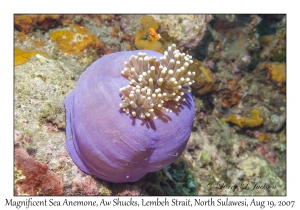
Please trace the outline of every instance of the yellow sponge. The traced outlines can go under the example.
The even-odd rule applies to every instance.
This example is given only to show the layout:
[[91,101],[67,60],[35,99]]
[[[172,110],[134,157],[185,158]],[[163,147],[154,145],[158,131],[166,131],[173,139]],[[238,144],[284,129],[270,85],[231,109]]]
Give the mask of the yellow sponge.
[[251,110],[252,118],[248,118],[242,117],[239,118],[235,115],[231,114],[229,117],[225,118],[221,118],[222,121],[234,123],[235,124],[242,128],[251,127],[255,127],[261,125],[263,121],[263,118],[260,117],[260,110],[256,109]]
[[158,24],[157,24],[152,16],[146,16],[141,19],[141,27],[138,28],[136,32],[135,41],[135,47],[140,50],[144,49],[145,50],[153,50],[158,52],[163,53],[163,48],[161,42],[157,41],[155,38],[151,37],[149,37],[149,29],[152,28],[155,30],[159,29],[158,28]]

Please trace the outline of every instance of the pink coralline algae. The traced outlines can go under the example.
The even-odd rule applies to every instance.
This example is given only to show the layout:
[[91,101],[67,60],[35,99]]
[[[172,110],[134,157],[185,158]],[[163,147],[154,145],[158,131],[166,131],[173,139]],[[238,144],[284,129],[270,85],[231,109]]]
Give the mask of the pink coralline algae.
[[53,195],[63,195],[64,186],[63,181],[61,176],[48,170],[48,166],[44,163],[38,162],[32,157],[28,155],[28,154],[25,150],[17,148],[15,149],[14,162],[16,170],[21,171],[21,176],[15,180],[15,184],[14,195],[33,195],[31,196],[39,195],[44,195],[48,196]]
[[[66,131],[66,147],[75,164],[83,171],[104,180],[117,183],[132,182],[139,180],[147,173],[159,170],[175,161],[182,153],[186,145],[191,132],[194,116],[194,104],[192,96],[187,86],[193,83],[194,73],[188,70],[189,63],[193,63],[190,56],[179,53],[173,44],[164,55],[153,51],[135,51],[119,52],[104,56],[96,61],[86,69],[79,79],[76,88],[70,92],[65,101],[67,126]],[[156,60],[152,57],[161,58]]]
[[74,194],[79,193],[77,194],[89,195],[93,196],[94,195],[98,195],[99,193],[97,185],[97,183],[94,178],[91,177],[91,176],[88,176],[84,177],[77,177],[73,180],[72,185],[72,193]]
[[278,160],[276,159],[276,155],[274,151],[267,145],[263,144],[261,144],[257,146],[256,151],[260,156],[264,158],[268,161],[273,165],[277,165],[278,164]]

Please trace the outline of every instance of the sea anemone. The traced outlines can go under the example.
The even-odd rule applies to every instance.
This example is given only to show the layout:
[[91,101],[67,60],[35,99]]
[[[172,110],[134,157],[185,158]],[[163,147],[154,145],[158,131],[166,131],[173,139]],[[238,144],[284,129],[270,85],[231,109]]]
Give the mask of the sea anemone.
[[102,57],[86,69],[79,79],[75,89],[71,91],[65,100],[67,126],[66,130],[66,147],[75,164],[83,171],[104,180],[118,183],[125,182],[133,182],[138,180],[148,173],[159,170],[175,161],[181,154],[185,147],[191,132],[194,116],[194,102],[188,86],[192,84],[194,73],[188,70],[188,65],[192,63],[191,56],[180,53],[173,44],[163,55],[157,52],[142,50],[113,53]]

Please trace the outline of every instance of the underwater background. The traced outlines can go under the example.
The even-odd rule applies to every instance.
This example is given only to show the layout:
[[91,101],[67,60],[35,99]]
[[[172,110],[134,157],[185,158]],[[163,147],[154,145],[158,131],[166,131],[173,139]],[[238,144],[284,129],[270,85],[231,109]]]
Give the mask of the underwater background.
[[[286,18],[285,14],[248,15],[244,14],[234,15],[225,14],[221,15],[183,15],[94,15],[15,15],[14,20],[14,127],[15,131],[14,150],[14,195],[205,195],[286,195]],[[74,164],[65,147],[66,140],[65,131],[66,130],[64,100],[68,93],[74,89],[80,76],[90,64],[104,55],[121,51],[140,50],[152,50],[163,53],[172,42],[176,44],[180,51],[192,55],[194,62],[189,68],[196,73],[192,87],[192,92],[195,103],[195,117],[191,135],[183,154],[172,164],[157,172],[151,172],[135,183],[113,183],[101,180],[84,173]],[[161,40],[149,35],[150,27],[160,35]]]

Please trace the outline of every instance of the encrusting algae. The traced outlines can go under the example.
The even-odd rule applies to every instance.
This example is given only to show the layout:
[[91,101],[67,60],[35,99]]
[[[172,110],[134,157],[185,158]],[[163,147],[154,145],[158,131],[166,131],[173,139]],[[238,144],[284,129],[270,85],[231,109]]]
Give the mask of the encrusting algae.
[[158,24],[157,24],[152,16],[146,16],[141,19],[141,26],[137,29],[135,39],[135,47],[140,50],[144,49],[145,50],[153,50],[162,53],[163,51],[162,44],[149,34],[149,29],[152,28],[155,32],[158,28]]
[[37,53],[33,51],[29,51],[27,52],[22,50],[18,48],[15,48],[14,51],[14,66],[17,66],[27,62],[30,58],[31,56],[35,56]]
[[18,48],[15,48],[14,51],[14,66],[17,66],[27,62],[30,58],[30,57],[34,56],[39,53],[43,55],[45,53],[38,51],[24,51]]
[[93,34],[85,28],[74,24],[69,24],[69,26],[74,30],[61,30],[53,31],[50,33],[51,41],[56,42],[59,46],[61,51],[67,53],[77,55],[83,55],[88,48],[97,49],[101,49],[103,46],[103,44],[96,35]]
[[208,93],[213,87],[215,80],[214,76],[210,69],[205,65],[203,63],[196,59],[195,58],[193,62],[190,66],[191,71],[195,72],[194,82],[191,86],[197,94],[202,95]]
[[268,70],[269,77],[270,77],[272,81],[273,81],[279,86],[283,86],[286,82],[286,64],[284,63],[274,62],[270,62],[266,64],[265,65],[265,66]]
[[256,109],[253,109],[251,112],[252,116],[251,118],[241,117],[236,116],[238,115],[231,114],[229,117],[225,118],[221,118],[221,120],[226,122],[230,122],[237,125],[241,128],[252,127],[256,127],[262,124],[263,120],[264,119],[260,117],[260,110]]

